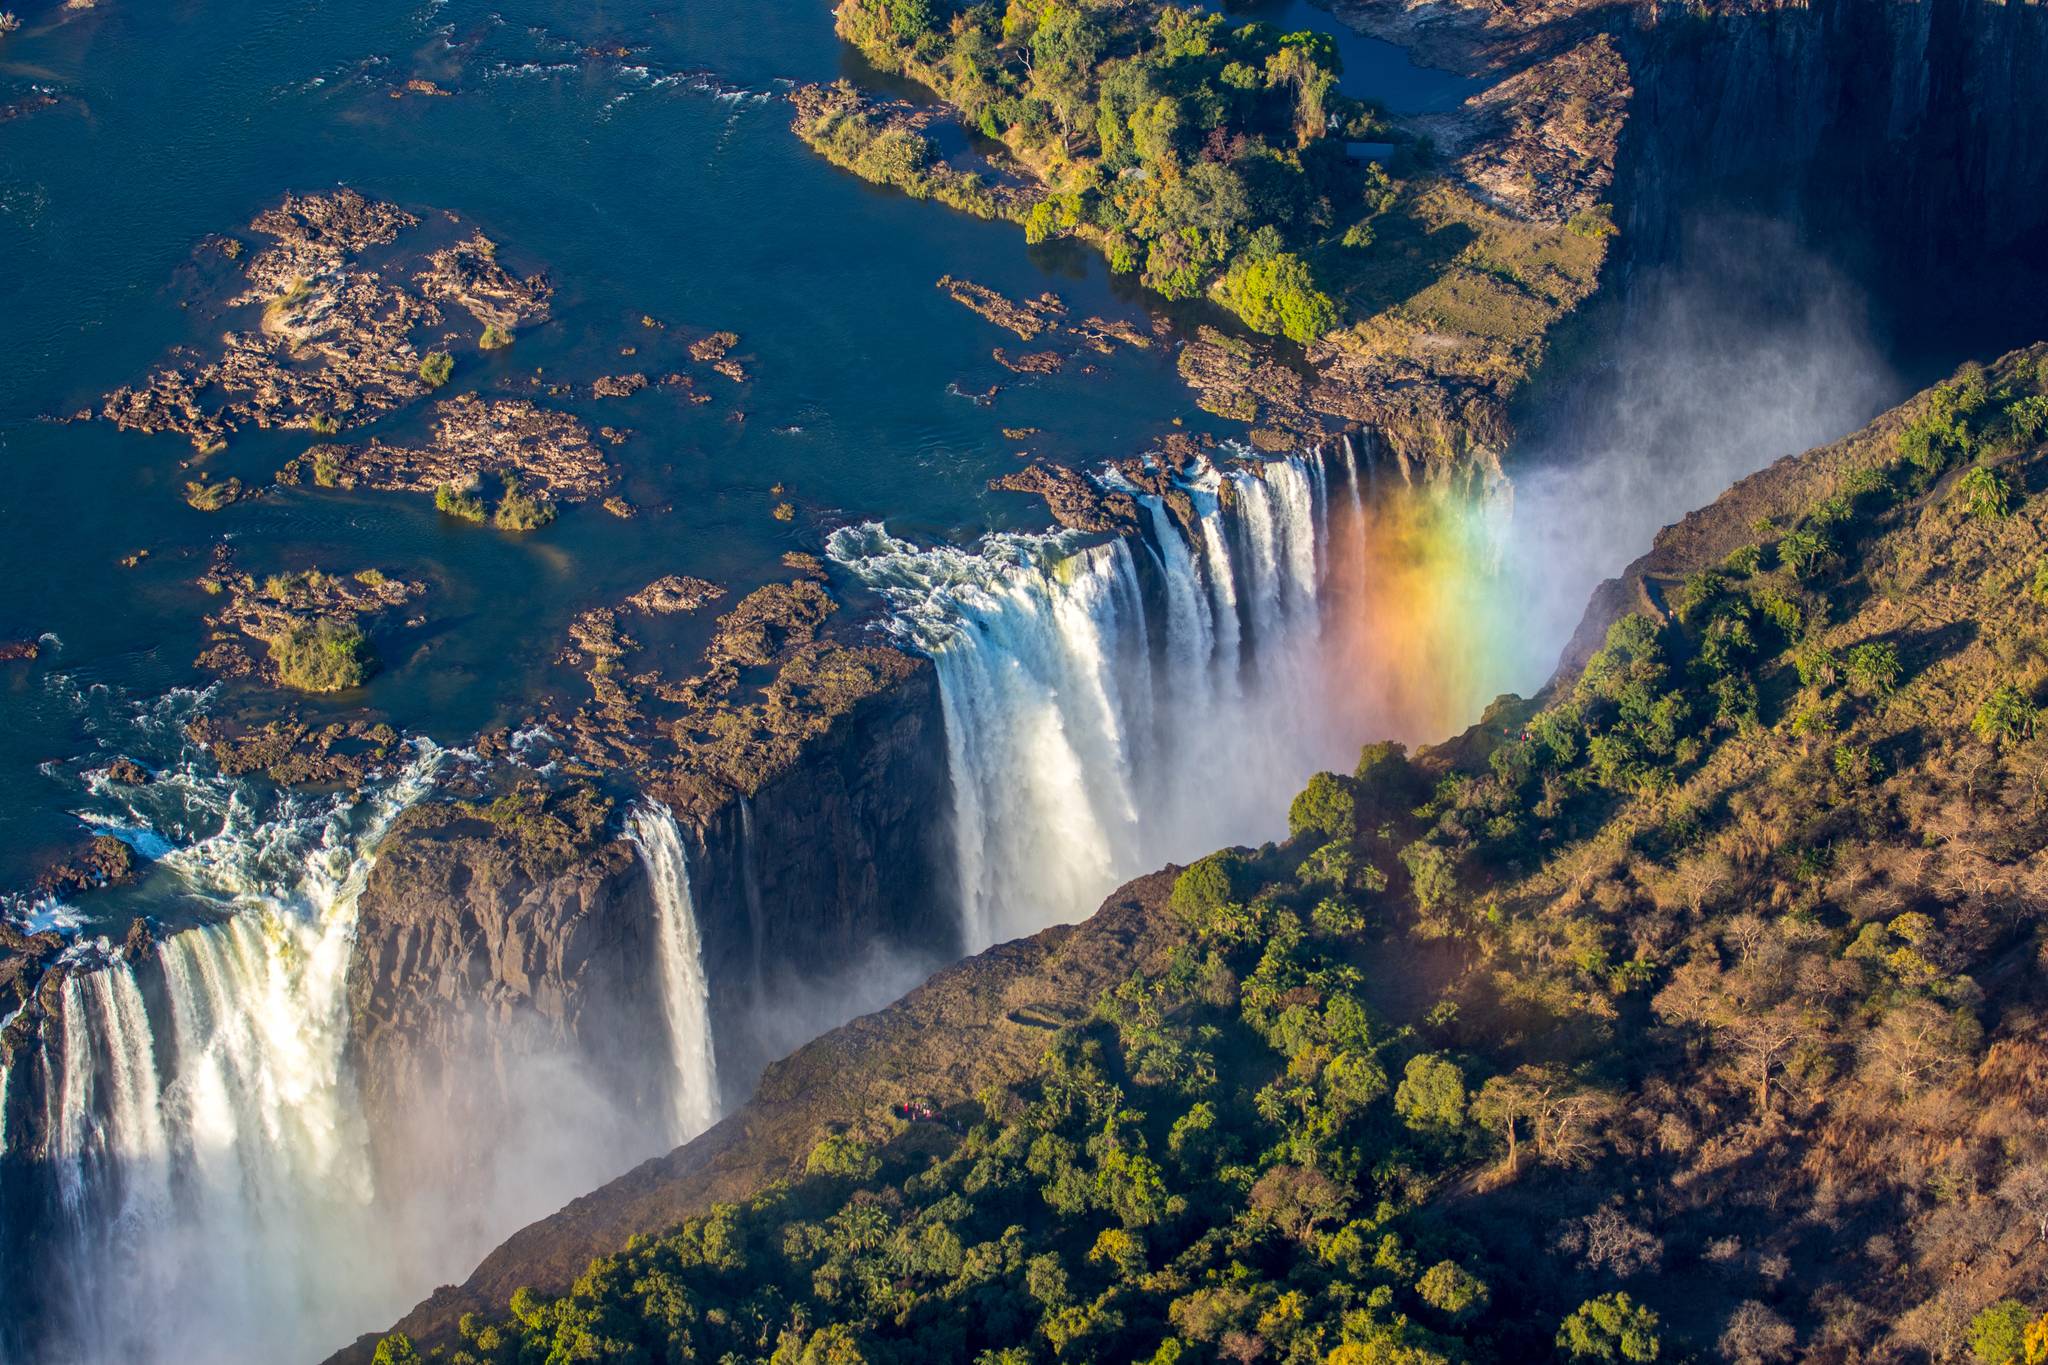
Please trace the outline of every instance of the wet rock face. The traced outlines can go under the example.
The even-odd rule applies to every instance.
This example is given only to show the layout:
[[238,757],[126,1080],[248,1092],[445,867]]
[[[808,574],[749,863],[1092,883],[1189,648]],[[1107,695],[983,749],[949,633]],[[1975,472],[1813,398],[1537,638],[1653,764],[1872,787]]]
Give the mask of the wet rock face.
[[2013,245],[2048,225],[2048,142],[2037,133],[2048,113],[2048,10],[1987,0],[1813,0],[1807,4],[1724,4],[1713,17],[1641,27],[1629,41],[1643,78],[1632,114],[1627,235],[1639,253],[1674,246],[1684,210],[1701,198],[1735,198],[1751,208],[1794,215],[1824,234],[1867,244],[1876,270],[1895,272],[1959,263]]
[[625,1114],[661,1112],[667,1051],[656,971],[656,912],[644,871],[629,844],[600,837],[566,850],[523,839],[519,831],[448,804],[413,811],[387,835],[363,895],[348,981],[351,1059],[383,1190],[456,1174],[422,1168],[422,1129],[490,1131],[496,1117],[522,1097],[504,1092],[544,1058],[567,1063],[598,1094]]
[[744,804],[734,798],[696,825],[690,850],[691,878],[712,1001],[720,1074],[730,1100],[744,1097],[755,1075],[788,1045],[757,1011],[801,981],[832,982],[875,953],[945,962],[958,955],[957,892],[949,832],[950,795],[945,738],[935,671],[923,662],[900,681],[867,699],[809,743],[796,762],[760,786]]
[[[504,797],[486,806],[441,802],[413,809],[386,835],[361,901],[348,978],[350,1057],[380,1173],[416,1186],[432,1133],[490,1131],[491,1115],[521,1102],[519,1077],[536,1073],[538,1060],[563,1064],[625,1119],[666,1113],[669,1046],[658,971],[657,907],[643,862],[616,833],[618,810],[580,788]],[[943,733],[934,670],[923,664],[838,717],[743,800],[731,790],[705,810],[678,802],[712,1007],[720,1078],[733,1102],[791,1041],[762,1016],[766,999],[834,980],[874,952],[944,961],[957,954]]]
[[991,488],[1034,494],[1043,497],[1055,519],[1064,527],[1090,533],[1121,533],[1136,530],[1138,523],[1137,503],[1128,493],[1107,489],[1086,474],[1071,468],[1042,461],[991,481]]

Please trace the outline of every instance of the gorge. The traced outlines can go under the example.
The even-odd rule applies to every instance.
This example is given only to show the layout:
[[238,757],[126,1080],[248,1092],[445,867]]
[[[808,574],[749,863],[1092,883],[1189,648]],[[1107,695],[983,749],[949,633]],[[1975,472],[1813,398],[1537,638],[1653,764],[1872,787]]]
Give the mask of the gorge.
[[[16,994],[0,1076],[0,1255],[9,1283],[36,1288],[0,1331],[4,1359],[187,1359],[201,1342],[248,1360],[316,1356],[400,1316],[431,1287],[475,1274],[403,1318],[418,1343],[456,1347],[460,1314],[502,1315],[516,1288],[563,1295],[592,1259],[805,1172],[822,1137],[900,1142],[883,1111],[911,1099],[947,1110],[1028,1074],[1049,1040],[1132,973],[1159,973],[1188,933],[1165,909],[1175,870],[1218,848],[1287,842],[1289,798],[1370,740],[1456,737],[1503,691],[1566,693],[1622,608],[1663,612],[1698,558],[1608,587],[1570,645],[1584,599],[1662,526],[1778,457],[1841,438],[1970,354],[1988,357],[2039,332],[2048,153],[2021,132],[2043,113],[2048,25],[2036,4],[1422,7],[1358,0],[1342,16],[1501,90],[1594,41],[1613,43],[1632,86],[1612,174],[1616,239],[1599,294],[1537,328],[1528,385],[1482,365],[1402,370],[1384,419],[1290,433],[1266,403],[1251,433],[1192,424],[1088,450],[1079,510],[943,513],[832,493],[785,552],[856,619],[802,637],[778,619],[731,670],[771,719],[788,697],[828,696],[784,758],[726,761],[724,721],[660,718],[642,731],[691,731],[680,758],[598,765],[537,706],[495,753],[462,730],[404,727],[357,792],[305,793],[217,774],[213,752],[162,725],[142,796],[106,782],[77,800],[87,826],[133,845],[177,895],[39,943],[63,897],[11,928],[38,975]],[[1412,126],[1496,177],[1560,175],[1541,103],[1419,116]],[[1525,723],[1512,706],[1428,759],[1439,778]],[[693,689],[622,646],[621,684],[668,703]],[[680,653],[755,627],[738,605],[712,625],[674,628]],[[1471,344],[1443,317],[1409,337],[1418,356]],[[841,648],[875,671],[839,698]],[[1409,941],[1418,978],[1437,949]],[[592,665],[593,715],[610,671]],[[1315,349],[1281,363],[1318,373]]]

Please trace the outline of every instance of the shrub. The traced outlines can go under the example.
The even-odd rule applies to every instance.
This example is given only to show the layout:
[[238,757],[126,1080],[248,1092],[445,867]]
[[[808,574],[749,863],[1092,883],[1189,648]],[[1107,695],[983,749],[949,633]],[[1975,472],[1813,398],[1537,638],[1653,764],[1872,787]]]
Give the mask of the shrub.
[[1288,815],[1290,835],[1297,837],[1310,833],[1320,833],[1326,841],[1352,838],[1356,830],[1357,818],[1355,797],[1344,779],[1334,773],[1322,772],[1314,775],[1291,803]]
[[2048,557],[2037,563],[2028,588],[2029,595],[2038,603],[2048,606]]
[[1962,501],[1966,512],[1973,517],[1995,519],[2008,516],[2012,508],[2013,490],[2002,474],[1991,468],[1980,466],[1969,471],[1957,484],[1955,497]]
[[456,489],[448,485],[441,485],[436,487],[435,506],[441,513],[464,520],[480,523],[486,520],[488,513],[484,502],[473,493]]
[[880,1170],[880,1159],[855,1138],[842,1134],[829,1134],[818,1143],[807,1156],[806,1174],[837,1176],[859,1181],[871,1180]]
[[1971,730],[1983,741],[1994,745],[2031,736],[2037,719],[2037,710],[2026,695],[2012,684],[2001,684],[1978,709],[1971,720]]
[[494,323],[486,326],[478,342],[479,348],[483,350],[493,350],[509,347],[515,339],[512,332]]
[[1764,561],[1764,551],[1760,545],[1753,543],[1739,547],[1728,554],[1724,561],[1724,567],[1730,572],[1740,576],[1747,576],[1755,574],[1762,568]]
[[1883,774],[1883,765],[1868,745],[1841,744],[1832,751],[1832,767],[1838,779],[1849,785],[1866,785]]
[[1355,858],[1347,840],[1339,839],[1323,845],[1304,859],[1297,870],[1297,881],[1304,886],[1328,885],[1340,890],[1348,885],[1355,865]]
[[312,475],[317,486],[328,488],[336,487],[340,479],[340,462],[333,447],[321,446],[310,451]]
[[1613,205],[1602,203],[1580,212],[1570,219],[1567,225],[1569,231],[1578,236],[1597,239],[1615,235],[1619,230],[1612,220]]
[[1847,675],[1852,686],[1864,694],[1883,696],[1894,690],[1900,678],[1902,670],[1896,646],[1885,642],[1867,642],[1851,648],[1846,658]]
[[243,485],[238,478],[231,477],[221,483],[195,482],[186,482],[184,490],[185,501],[196,510],[211,512],[223,509],[239,499],[243,491]]
[[1661,1320],[1655,1312],[1635,1302],[1624,1292],[1613,1292],[1586,1301],[1562,1322],[1555,1342],[1559,1348],[1574,1360],[1649,1362],[1657,1359],[1662,1347],[1657,1332]]
[[269,642],[269,654],[282,684],[301,691],[316,692],[338,691],[363,685],[372,671],[372,661],[365,636],[353,622],[324,617],[295,624]]
[[1793,661],[1802,686],[1830,687],[1838,680],[1841,664],[1834,652],[1817,641],[1810,640],[1804,643],[1795,651]]
[[2030,395],[2017,400],[2006,409],[2006,421],[2014,439],[2020,445],[2031,444],[2048,434],[2048,396]]
[[536,530],[552,522],[556,515],[554,504],[543,497],[524,492],[513,475],[508,474],[504,476],[505,491],[493,517],[493,524],[502,530],[521,532]]
[[1462,1071],[1455,1063],[1434,1054],[1421,1054],[1410,1059],[1404,1070],[1404,1077],[1395,1091],[1394,1102],[1396,1111],[1410,1128],[1419,1131],[1447,1131],[1456,1129],[1464,1122],[1467,1092]]
[[1188,867],[1177,877],[1171,895],[1171,904],[1174,910],[1192,922],[1200,923],[1216,910],[1235,899],[1237,892],[1237,877],[1242,864],[1236,854],[1219,852],[1204,857]]
[[2024,1357],[2025,1339],[2031,1316],[2025,1306],[2017,1300],[2008,1298],[1994,1303],[1977,1314],[1970,1324],[1969,1339],[1971,1352],[1980,1365],[2017,1365]]
[[378,1342],[373,1358],[373,1365],[420,1365],[422,1359],[410,1338],[405,1333],[393,1333]]
[[1484,1309],[1490,1298],[1490,1292],[1486,1284],[1454,1261],[1445,1260],[1426,1270],[1416,1283],[1417,1296],[1455,1323],[1471,1317]]
[[1833,553],[1833,547],[1829,539],[1822,531],[1809,528],[1788,533],[1777,546],[1779,558],[1799,577],[1807,577],[1827,561]]
[[1457,889],[1455,869],[1451,855],[1440,846],[1418,840],[1403,849],[1400,856],[1410,875],[1415,898],[1419,909],[1426,914],[1447,904],[1455,894]]
[[1216,287],[1219,300],[1257,331],[1279,334],[1305,345],[1335,327],[1340,317],[1332,300],[1317,288],[1307,263],[1294,253],[1282,252],[1262,260],[1246,260],[1240,256]]
[[454,364],[452,355],[446,352],[436,351],[428,354],[421,360],[418,370],[419,377],[431,387],[438,389],[448,383],[452,375]]

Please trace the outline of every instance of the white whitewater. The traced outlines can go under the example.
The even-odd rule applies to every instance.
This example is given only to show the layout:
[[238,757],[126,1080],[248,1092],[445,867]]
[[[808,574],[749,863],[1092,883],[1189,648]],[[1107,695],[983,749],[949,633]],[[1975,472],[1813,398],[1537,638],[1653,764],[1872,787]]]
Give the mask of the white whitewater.
[[[421,757],[386,788],[362,800],[305,808],[288,801],[274,818],[260,821],[237,796],[218,834],[163,858],[191,888],[232,912],[220,923],[167,936],[158,947],[170,1017],[153,1026],[131,963],[121,960],[67,977],[61,998],[62,1057],[53,1073],[49,1155],[76,1242],[64,1262],[73,1319],[67,1350],[87,1360],[278,1359],[359,1331],[365,1312],[403,1305],[408,1271],[383,1243],[373,1210],[367,1140],[343,1064],[347,952],[374,845],[392,819],[429,788],[439,752],[423,745]],[[235,1323],[232,1346],[218,1339],[223,1323]]]
[[627,830],[648,871],[657,910],[658,956],[664,1011],[671,1042],[672,1069],[673,1139],[679,1146],[710,1127],[720,1115],[709,994],[683,844],[672,812],[665,804],[647,803],[637,806],[628,817]]
[[[1327,482],[1319,454],[1230,469],[1204,468],[1182,482],[1200,522],[1191,540],[1156,497],[1137,492],[1149,533],[1088,546],[1072,534],[990,534],[975,550],[907,545],[874,523],[841,529],[831,538],[831,555],[892,604],[894,631],[936,662],[949,750],[964,945],[968,951],[1086,915],[1120,882],[1170,861],[1184,861],[1248,837],[1277,833],[1288,800],[1309,774],[1343,753],[1322,704],[1320,569]],[[1138,555],[1149,556],[1156,594],[1143,590]]]

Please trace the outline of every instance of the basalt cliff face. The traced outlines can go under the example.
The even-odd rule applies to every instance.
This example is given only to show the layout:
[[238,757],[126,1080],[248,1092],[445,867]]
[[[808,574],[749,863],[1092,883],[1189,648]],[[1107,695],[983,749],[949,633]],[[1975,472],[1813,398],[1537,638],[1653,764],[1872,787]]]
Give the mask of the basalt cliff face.
[[[1873,269],[1951,271],[2020,244],[2048,224],[2048,144],[2031,132],[2048,113],[2048,7],[1991,0],[1928,0],[1924,3],[1813,0],[1804,4],[1721,5],[1702,15],[1667,6],[1643,10],[1632,41],[1640,68],[1655,76],[1639,83],[1624,175],[1629,197],[1626,225],[1638,253],[1668,248],[1688,209],[1718,200],[1805,223],[1819,237],[1863,248]],[[1894,289],[1933,288],[1934,278],[1894,280]]]
[[[535,1059],[568,1066],[621,1114],[651,1116],[661,1109],[669,1038],[660,995],[656,900],[648,864],[605,818],[566,848],[533,834],[546,809],[519,813],[436,802],[413,809],[386,835],[360,902],[349,970],[349,1053],[381,1168],[417,1163],[422,1126],[445,1128],[453,1115],[502,1112]],[[763,1066],[795,1045],[776,1017],[776,1003],[808,992],[841,998],[846,970],[879,953],[930,963],[958,954],[944,831],[944,746],[935,684],[928,664],[853,708],[744,803],[736,797],[681,826],[710,1002],[720,1079],[728,1101],[743,1099]]]
[[421,1168],[462,1158],[427,1137],[454,1124],[485,1132],[507,1108],[506,1089],[543,1061],[565,1063],[622,1112],[659,1112],[663,1069],[649,1064],[667,1051],[655,964],[656,912],[644,868],[624,841],[606,841],[561,864],[523,856],[518,839],[452,805],[419,807],[387,836],[361,899],[348,980],[349,1058],[362,1102],[381,1189],[455,1179],[456,1172]]
[[761,1068],[803,1040],[778,1029],[774,1016],[809,989],[836,985],[859,992],[849,976],[880,957],[938,965],[960,953],[950,836],[946,742],[935,670],[922,659],[900,681],[872,695],[807,743],[800,758],[743,799],[736,796],[697,819],[684,819],[706,973],[711,981],[721,1072],[735,1101]]
[[[1672,528],[1593,604],[1586,630],[1605,645],[1569,663],[1537,703],[1508,698],[1466,735],[1414,756],[1370,745],[1354,778],[1323,774],[1308,786],[1290,843],[1141,878],[1085,923],[993,949],[772,1067],[754,1101],[694,1142],[528,1228],[400,1324],[418,1340],[446,1344],[462,1312],[481,1312],[498,1358],[574,1338],[561,1322],[596,1321],[627,1351],[748,1293],[799,1340],[822,1321],[876,1356],[972,1305],[1021,1305],[965,1330],[973,1340],[1062,1341],[1071,1281],[1131,1309],[1094,1329],[1118,1344],[1093,1358],[1146,1359],[1160,1337],[1193,1339],[1198,1358],[1282,1358],[1283,1332],[1327,1359],[1373,1359],[1358,1342],[1408,1342],[1416,1360],[1534,1359],[1624,1316],[1638,1356],[1837,1360],[1954,1358],[1974,1325],[2037,1315],[2044,1266],[2042,773],[2048,528],[2048,345],[1960,374],[1838,443],[1778,462]],[[1307,1085],[1351,1083],[1314,1031],[1344,1001],[1374,1059],[1328,1140],[1359,1159],[1310,1181],[1280,1143]],[[1097,1268],[1121,1214],[1089,1203],[1160,1107],[1162,1207],[1129,1269]],[[963,1228],[1009,1184],[1019,1202],[996,1207],[1022,1250],[986,1296],[959,1297],[959,1266],[909,1235],[925,1207]],[[720,1204],[746,1205],[732,1255],[713,1263],[701,1227],[581,1275],[584,1262]],[[1089,1188],[1050,1135],[1088,1092],[1115,1112]],[[856,1268],[885,1295],[848,1297],[818,1238],[857,1231]],[[1180,1160],[1195,1124],[1227,1133],[1248,1164]],[[1184,1090],[1173,1040],[1201,1040],[1214,1077]],[[1060,1257],[1072,1251],[1053,1303],[1028,1291]],[[1657,715],[1631,707],[1631,692],[1670,687]],[[992,1137],[1006,1122],[1041,1125],[1038,1143]],[[634,1278],[647,1266],[682,1288],[663,1298]],[[1355,1309],[1361,1281],[1397,1319]],[[1320,1342],[1291,1326],[1305,1313],[1328,1324]],[[1446,1313],[1446,1279],[1476,1290]],[[1277,1018],[1264,1052],[1245,1028]]]

